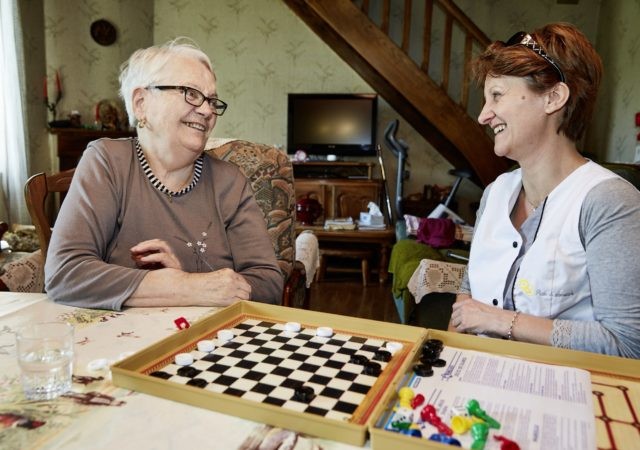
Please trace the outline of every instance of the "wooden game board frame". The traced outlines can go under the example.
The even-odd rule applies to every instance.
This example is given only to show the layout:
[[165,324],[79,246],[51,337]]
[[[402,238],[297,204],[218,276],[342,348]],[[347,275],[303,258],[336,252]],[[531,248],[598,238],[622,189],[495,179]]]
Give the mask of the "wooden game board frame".
[[[427,329],[402,325],[251,302],[238,302],[198,321],[189,328],[176,333],[134,354],[111,367],[113,383],[117,386],[259,422],[353,445],[363,446],[366,441],[368,429],[379,415],[384,407],[383,398],[387,398],[386,391],[393,390],[398,379],[402,378],[420,350],[427,333]],[[361,423],[344,422],[308,413],[302,413],[229,395],[180,384],[147,375],[157,365],[178,353],[192,350],[200,339],[211,339],[219,329],[225,329],[247,316],[279,322],[296,321],[307,327],[328,326],[339,332],[401,342],[405,345],[386,366],[392,370],[385,370],[365,399],[366,410]]]
[[[493,339],[429,329],[427,338],[441,339],[445,346],[477,351],[534,362],[585,369],[591,373],[592,390],[601,390],[601,385],[624,386],[628,398],[635,399],[633,404],[620,401],[614,406],[625,410],[636,407],[633,413],[637,417],[640,406],[640,360],[615,357],[586,352],[563,349],[499,339]],[[379,412],[378,420],[370,428],[372,450],[396,450],[400,447],[404,450],[449,449],[454,448],[444,444],[403,435],[383,429],[385,419],[397,401],[397,390],[406,383],[412,364],[408,364],[405,376],[397,378],[392,388],[388,389],[382,402],[384,406]],[[596,416],[596,439],[598,448],[617,450],[636,448],[640,433],[629,424],[631,433],[613,429],[599,416],[606,415],[598,404],[594,404],[594,412]],[[420,355],[414,355],[416,362]]]

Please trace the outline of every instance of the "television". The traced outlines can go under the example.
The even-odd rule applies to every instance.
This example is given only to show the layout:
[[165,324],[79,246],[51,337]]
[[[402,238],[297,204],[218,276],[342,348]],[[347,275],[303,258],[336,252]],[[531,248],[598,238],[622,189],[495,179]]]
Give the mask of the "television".
[[345,156],[376,156],[377,94],[330,94],[318,93],[314,94],[288,93],[288,124],[287,153],[293,154],[302,149],[310,158],[330,155],[334,155],[338,158]]

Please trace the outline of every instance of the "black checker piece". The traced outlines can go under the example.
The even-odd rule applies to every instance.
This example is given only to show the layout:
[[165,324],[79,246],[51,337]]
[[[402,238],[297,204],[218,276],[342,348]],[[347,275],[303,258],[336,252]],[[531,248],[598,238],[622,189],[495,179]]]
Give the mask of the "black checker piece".
[[202,388],[206,387],[208,383],[206,380],[199,378],[195,378],[190,380],[186,383],[186,384],[190,386],[199,387],[197,388]]
[[168,379],[172,377],[172,375],[166,372],[162,371],[155,371],[148,374],[151,376],[163,379]]
[[194,378],[202,372],[202,371],[190,366],[186,366],[179,368],[177,371],[177,375],[178,375],[189,378]]

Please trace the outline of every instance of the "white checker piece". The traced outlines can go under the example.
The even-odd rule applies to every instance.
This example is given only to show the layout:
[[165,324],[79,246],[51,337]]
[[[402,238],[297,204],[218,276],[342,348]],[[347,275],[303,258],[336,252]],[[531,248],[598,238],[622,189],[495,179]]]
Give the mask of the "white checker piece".
[[[376,381],[378,377],[363,374],[363,366],[348,362],[353,354],[363,355],[373,362],[376,350],[385,349],[385,341],[378,339],[368,339],[337,333],[329,337],[318,337],[314,328],[303,328],[298,332],[286,330],[286,324],[266,322],[256,319],[248,319],[229,329],[233,334],[233,340],[219,344],[211,353],[195,350],[191,352],[195,362],[188,366],[180,366],[172,362],[153,375],[181,384],[191,384],[211,391],[240,397],[261,403],[271,404],[295,411],[311,413],[339,421],[348,420],[357,407],[363,402],[369,389]],[[293,400],[295,388],[301,385],[312,387],[315,397],[308,403]],[[387,362],[376,361],[384,371]]]

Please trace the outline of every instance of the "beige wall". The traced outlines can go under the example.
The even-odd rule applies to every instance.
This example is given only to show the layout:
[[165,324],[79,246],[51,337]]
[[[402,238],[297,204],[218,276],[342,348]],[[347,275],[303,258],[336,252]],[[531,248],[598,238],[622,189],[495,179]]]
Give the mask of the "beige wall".
[[[230,103],[230,108],[213,132],[218,137],[235,137],[278,145],[286,144],[286,92],[372,92],[371,88],[295,16],[281,0],[150,0],[128,1],[48,0],[44,3],[47,72],[51,78],[56,68],[61,71],[65,92],[60,108],[64,116],[72,109],[78,109],[86,122],[93,122],[93,106],[99,99],[116,98],[118,67],[135,48],[165,41],[180,35],[190,36],[210,55],[217,70],[220,96]],[[567,21],[577,24],[597,45],[603,54],[608,76],[604,89],[608,108],[598,108],[597,125],[588,141],[589,150],[611,159],[631,160],[633,143],[632,111],[640,110],[639,94],[633,90],[633,61],[637,60],[640,31],[630,23],[638,16],[639,1],[630,0],[607,0],[600,15],[600,0],[582,0],[576,5],[561,5],[555,0],[521,3],[504,0],[455,0],[491,39],[503,39],[520,29],[530,30],[551,21]],[[423,184],[447,184],[452,181],[447,172],[450,166],[430,145],[405,122],[401,120],[399,136],[410,145],[409,159],[411,175],[405,186],[405,194],[422,191]],[[103,47],[93,42],[89,35],[90,22],[104,17],[114,23],[120,34],[114,46]],[[379,118],[379,140],[386,124],[399,115],[381,99]],[[395,159],[385,148],[384,155],[391,188],[395,186]],[[476,199],[481,191],[470,183],[463,183],[461,194],[465,197]],[[624,45],[609,45],[609,41],[618,42],[624,35]],[[624,26],[623,36],[609,36]],[[36,160],[47,160],[48,154],[41,154]],[[44,147],[38,146],[39,152],[46,153]],[[27,0],[37,4],[43,0]]]

